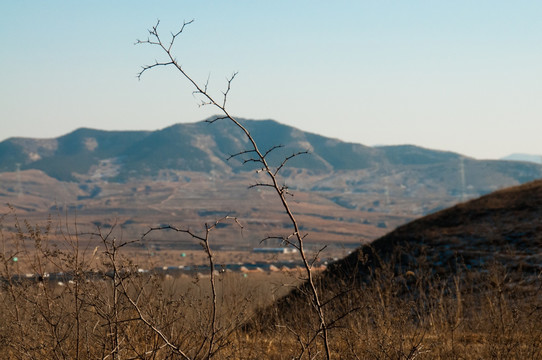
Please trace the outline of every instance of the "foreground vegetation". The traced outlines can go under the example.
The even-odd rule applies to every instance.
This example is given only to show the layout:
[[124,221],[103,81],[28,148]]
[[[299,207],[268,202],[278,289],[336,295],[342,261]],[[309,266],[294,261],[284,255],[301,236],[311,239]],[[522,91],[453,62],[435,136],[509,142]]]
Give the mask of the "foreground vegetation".
[[[212,294],[210,274],[176,277],[139,272],[136,264],[123,257],[124,242],[116,239],[113,231],[107,234],[69,235],[50,222],[43,228],[18,222],[15,216],[2,220],[15,222],[17,232],[2,231],[0,310],[0,355],[10,359],[163,359],[184,358],[251,359],[260,358],[283,359],[299,358],[314,359],[325,357],[317,340],[318,319],[315,313],[307,310],[307,298],[287,305],[272,301],[291,290],[303,273],[287,274],[278,273],[244,277],[239,273],[219,272],[215,274],[216,298]],[[480,272],[465,270],[460,274],[446,278],[434,276],[429,266],[399,274],[389,265],[369,273],[366,283],[318,284],[329,320],[329,344],[332,357],[349,359],[537,359],[542,358],[542,280],[540,276],[527,278],[517,269],[513,272],[497,265]],[[65,282],[48,280],[47,273],[66,273]],[[30,280],[14,275],[28,272],[37,275]]]

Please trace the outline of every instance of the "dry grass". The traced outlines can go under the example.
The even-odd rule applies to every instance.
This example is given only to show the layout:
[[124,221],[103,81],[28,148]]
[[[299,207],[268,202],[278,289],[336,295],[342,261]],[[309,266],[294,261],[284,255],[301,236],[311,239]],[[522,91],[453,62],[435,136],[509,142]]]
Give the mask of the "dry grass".
[[[174,359],[185,357],[192,359],[208,358],[211,339],[211,293],[208,275],[171,277],[157,274],[139,273],[136,266],[118,249],[113,260],[100,240],[111,241],[113,234],[86,240],[64,234],[63,242],[52,245],[48,238],[58,229],[51,222],[43,228],[17,223],[17,218],[10,218],[16,223],[17,233],[2,233],[0,258],[2,285],[0,292],[0,354],[7,359]],[[364,283],[320,284],[330,322],[330,344],[333,357],[347,359],[542,359],[542,279],[524,276],[496,265],[481,272],[465,270],[461,275],[440,279],[422,267],[413,272],[398,275],[391,265],[374,271]],[[270,306],[299,283],[298,274],[255,273],[245,277],[239,273],[217,273],[217,308],[212,357],[219,359],[286,359],[297,358],[316,359],[325,357],[318,336],[318,320],[309,308],[307,297],[299,304]],[[20,281],[14,275],[29,271],[43,277],[44,281]],[[61,271],[68,275],[63,284],[47,280],[46,273]],[[30,269],[22,269],[20,263],[12,260],[16,255],[30,263]],[[111,268],[118,268],[117,277],[111,275]]]

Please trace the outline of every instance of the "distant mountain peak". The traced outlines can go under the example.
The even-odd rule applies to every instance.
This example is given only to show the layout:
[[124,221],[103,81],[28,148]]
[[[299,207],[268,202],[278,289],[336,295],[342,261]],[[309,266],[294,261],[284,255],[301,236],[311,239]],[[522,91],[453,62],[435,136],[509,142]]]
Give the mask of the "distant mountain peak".
[[530,162],[538,164],[542,164],[542,155],[528,154],[519,153],[515,153],[509,155],[502,158],[501,157],[502,160],[521,161]]
[[[156,131],[111,131],[86,128],[81,128],[53,139],[13,138],[0,142],[0,172],[31,169],[42,170],[50,176],[63,181],[74,181],[86,178],[91,179],[96,171],[115,158],[115,171],[103,171],[99,174],[110,174],[108,180],[123,182],[131,178],[156,178],[162,172],[167,170],[205,172],[218,171],[228,174],[257,169],[257,164],[250,161],[250,143],[242,131],[227,120],[220,120],[211,124],[205,120],[192,123],[178,123]],[[293,158],[286,163],[288,167],[326,173],[342,171],[364,171],[382,177],[404,174],[417,178],[427,177],[445,185],[452,192],[464,193],[469,189],[475,189],[476,193],[486,193],[500,187],[518,184],[538,178],[542,175],[542,166],[535,164],[480,161],[451,152],[433,150],[411,145],[371,147],[343,141],[304,131],[271,119],[256,120],[237,118],[255,138],[260,150],[264,153],[272,149],[267,158],[271,166],[278,166],[287,157],[295,153],[306,151],[310,154]],[[359,179],[353,178],[351,184],[361,183]],[[464,184],[456,185],[462,177]]]

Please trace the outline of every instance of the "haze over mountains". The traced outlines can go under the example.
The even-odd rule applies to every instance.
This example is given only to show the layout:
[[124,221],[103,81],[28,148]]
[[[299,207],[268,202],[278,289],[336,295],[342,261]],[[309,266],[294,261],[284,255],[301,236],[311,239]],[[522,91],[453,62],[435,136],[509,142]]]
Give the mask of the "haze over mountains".
[[[57,208],[77,209],[78,217],[91,216],[89,222],[105,223],[115,217],[125,226],[134,228],[134,235],[147,225],[183,220],[199,225],[203,219],[229,214],[252,220],[255,230],[254,243],[269,233],[280,232],[286,222],[280,208],[266,203],[267,195],[260,189],[247,190],[248,186],[264,179],[255,174],[255,164],[249,161],[250,152],[230,158],[250,148],[248,142],[238,129],[223,120],[210,124],[203,121],[189,124],[177,124],[158,131],[106,131],[83,128],[53,139],[10,138],[0,143],[0,196],[3,204],[10,203],[28,215],[41,216]],[[309,151],[290,160],[282,172],[284,182],[295,193],[295,204],[306,228],[317,242],[339,241],[343,243],[358,243],[374,239],[395,227],[412,219],[504,187],[521,184],[542,177],[542,165],[528,162],[487,160],[478,160],[455,153],[431,150],[409,145],[371,147],[337,140],[299,130],[272,120],[241,120],[254,137],[264,152],[278,145],[283,146],[271,152],[267,160],[276,167],[284,158],[300,151]],[[240,235],[236,232],[229,240],[233,245]]]

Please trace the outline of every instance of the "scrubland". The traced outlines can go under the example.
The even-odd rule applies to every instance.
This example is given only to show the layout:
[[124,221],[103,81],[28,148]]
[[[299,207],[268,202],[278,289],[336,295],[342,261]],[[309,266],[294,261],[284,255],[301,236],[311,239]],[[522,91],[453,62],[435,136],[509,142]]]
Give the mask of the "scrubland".
[[[50,220],[43,226],[31,225],[10,215],[2,219],[0,269],[0,357],[7,359],[198,359],[206,358],[227,359],[315,359],[324,358],[318,319],[311,307],[302,272],[243,273],[222,271],[173,277],[151,272],[138,272],[138,264],[122,253],[130,241],[121,240],[114,227],[109,233],[79,234]],[[520,268],[492,265],[476,270],[465,269],[452,275],[435,275],[429,264],[401,273],[391,264],[372,269],[362,281],[354,280],[317,281],[328,320],[330,351],[334,358],[355,359],[542,359],[542,276],[525,275]],[[46,274],[63,273],[65,277],[52,279]],[[9,222],[17,231],[6,231]]]

